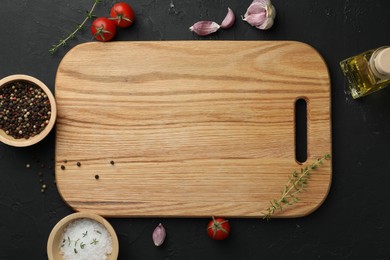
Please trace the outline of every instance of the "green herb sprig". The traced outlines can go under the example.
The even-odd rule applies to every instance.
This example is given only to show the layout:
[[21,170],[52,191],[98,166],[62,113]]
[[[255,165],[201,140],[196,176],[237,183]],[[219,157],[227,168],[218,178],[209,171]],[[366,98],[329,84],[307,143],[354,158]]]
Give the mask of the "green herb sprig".
[[311,174],[311,171],[317,169],[321,165],[322,165],[324,160],[328,160],[330,158],[330,154],[325,154],[324,156],[318,159],[310,165],[300,169],[300,173],[295,170],[290,177],[288,182],[285,186],[281,193],[281,197],[279,199],[275,199],[270,201],[270,206],[266,209],[266,213],[263,213],[263,218],[268,219],[278,210],[283,210],[284,207],[293,205],[299,201],[298,194],[305,190],[308,184],[309,179]]
[[[79,247],[81,249],[85,249],[87,245],[87,244],[82,241],[79,240],[81,240],[80,238],[76,240],[71,240],[71,239],[68,235],[67,239],[63,239],[61,245],[61,247],[63,247],[67,244],[68,247],[73,247],[73,250],[75,254],[78,254],[80,252],[76,249]],[[91,245],[95,245],[96,246],[99,242],[100,241],[96,238],[92,238],[92,242],[88,243]],[[88,230],[87,230],[83,233],[82,234],[83,238],[89,237],[88,236]],[[101,234],[102,234],[99,230],[95,230],[96,233]]]
[[84,26],[87,21],[93,18],[93,13],[97,5],[97,4],[101,2],[101,0],[94,0],[94,3],[90,11],[87,11],[87,15],[81,24],[79,24],[73,32],[68,35],[65,39],[61,39],[58,44],[51,46],[53,47],[49,50],[50,54],[54,54],[60,47],[66,46],[67,42],[71,39],[75,38],[75,36]]

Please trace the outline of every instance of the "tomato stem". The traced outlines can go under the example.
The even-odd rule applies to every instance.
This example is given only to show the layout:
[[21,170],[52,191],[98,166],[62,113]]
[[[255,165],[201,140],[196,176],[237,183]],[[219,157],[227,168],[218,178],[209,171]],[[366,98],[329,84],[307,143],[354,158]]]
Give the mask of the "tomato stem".
[[104,33],[113,34],[109,31],[108,30],[104,30],[104,26],[102,25],[99,27],[93,26],[95,27],[97,31],[94,35],[96,38],[96,36],[100,36],[103,40],[105,40]]
[[212,225],[207,228],[209,229],[213,229],[213,237],[215,237],[217,232],[218,231],[222,231],[222,232],[227,234],[228,232],[222,225],[225,223],[229,222],[226,220],[220,222],[216,221],[215,217],[213,216],[212,215],[213,223]]
[[116,17],[112,17],[108,19],[113,20],[117,20],[119,25],[121,21],[121,20],[125,20],[125,21],[133,23],[131,22],[134,22],[130,19],[126,17],[122,14],[121,14],[116,10],[115,9]]

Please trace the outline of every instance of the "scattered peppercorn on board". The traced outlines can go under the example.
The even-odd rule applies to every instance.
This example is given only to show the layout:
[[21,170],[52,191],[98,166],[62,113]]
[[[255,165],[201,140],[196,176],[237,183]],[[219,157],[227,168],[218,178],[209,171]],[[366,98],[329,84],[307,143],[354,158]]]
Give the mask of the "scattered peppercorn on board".
[[[58,190],[65,201],[77,211],[87,211],[109,217],[206,217],[215,216],[238,217],[262,217],[271,200],[279,198],[292,172],[302,167],[295,159],[294,107],[297,99],[304,98],[307,102],[307,116],[308,164],[331,151],[330,81],[326,65],[316,50],[306,44],[290,41],[167,41],[163,42],[121,42],[80,44],[67,53],[58,68],[55,90],[58,112],[56,130],[56,179]],[[331,181],[331,161],[326,161],[323,166],[313,171],[306,191],[299,195],[300,202],[277,213],[273,217],[297,217],[307,215],[319,207],[327,196]]]

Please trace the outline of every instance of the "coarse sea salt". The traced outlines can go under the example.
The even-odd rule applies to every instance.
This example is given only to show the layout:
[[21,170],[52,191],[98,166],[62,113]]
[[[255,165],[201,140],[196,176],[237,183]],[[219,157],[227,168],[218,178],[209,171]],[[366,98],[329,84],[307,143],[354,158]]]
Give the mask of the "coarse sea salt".
[[107,259],[107,256],[112,253],[112,239],[106,228],[100,223],[94,220],[82,218],[73,221],[67,225],[61,238],[60,250],[65,260],[103,260]]

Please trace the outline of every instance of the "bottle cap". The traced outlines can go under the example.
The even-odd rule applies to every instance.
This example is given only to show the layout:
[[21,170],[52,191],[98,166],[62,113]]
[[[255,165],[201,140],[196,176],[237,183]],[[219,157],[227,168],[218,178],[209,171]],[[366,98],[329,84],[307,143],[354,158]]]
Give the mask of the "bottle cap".
[[390,76],[390,47],[388,47],[378,52],[378,53],[375,58],[374,62],[377,72],[385,76]]

